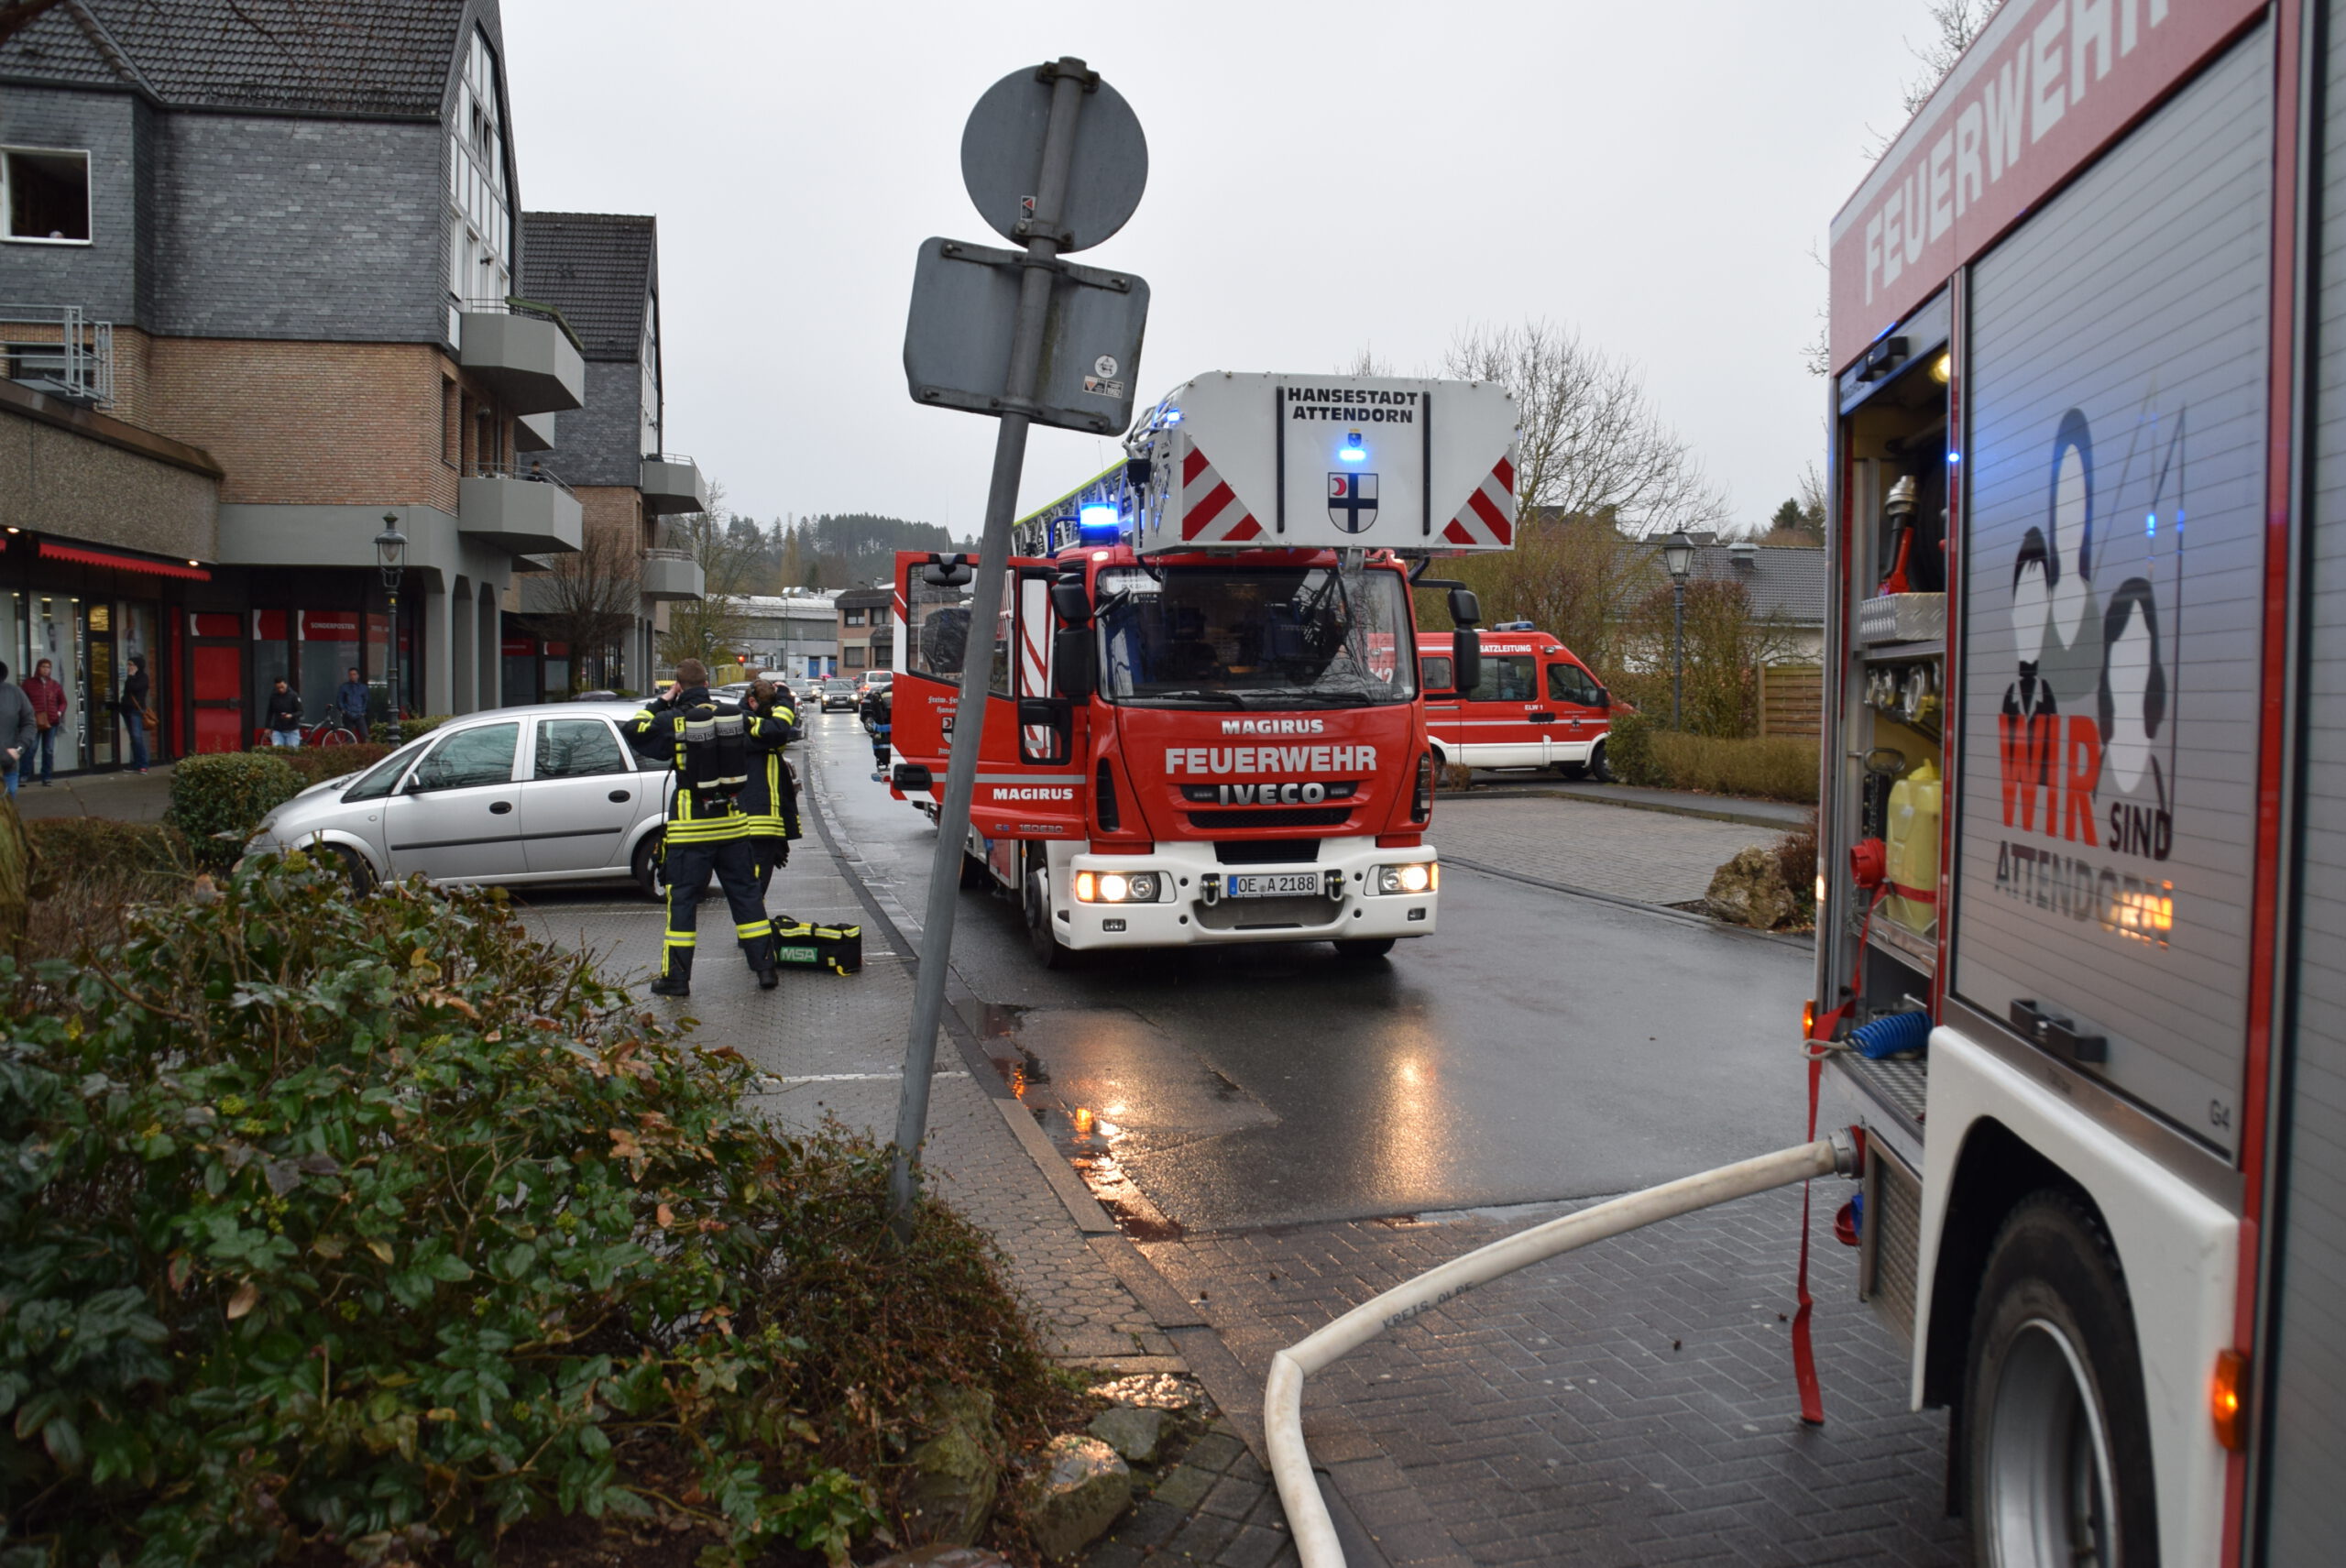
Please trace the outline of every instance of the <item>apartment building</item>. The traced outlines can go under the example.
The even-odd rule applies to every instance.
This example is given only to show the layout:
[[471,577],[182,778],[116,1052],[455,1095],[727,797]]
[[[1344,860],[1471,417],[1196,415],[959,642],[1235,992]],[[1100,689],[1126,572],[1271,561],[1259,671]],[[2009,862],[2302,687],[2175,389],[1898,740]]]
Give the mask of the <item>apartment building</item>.
[[[293,681],[316,717],[348,667],[363,670],[378,711],[433,712],[467,712],[502,701],[504,604],[517,572],[582,544],[586,500],[530,473],[530,450],[554,439],[547,417],[585,406],[589,373],[580,334],[517,288],[527,259],[496,0],[359,0],[334,8],[284,0],[64,0],[0,47],[0,372],[14,386],[0,400],[0,659],[53,658],[74,700],[72,766],[106,766],[121,757],[107,704],[132,653],[145,655],[155,684],[164,754],[240,748],[252,739],[260,696],[280,674]],[[387,533],[405,541],[395,615],[378,552]]]
[[832,597],[838,618],[839,673],[853,677],[871,668],[888,668],[893,666],[892,590],[886,587],[873,586],[837,591]]
[[547,570],[517,576],[508,605],[515,610],[503,641],[509,701],[590,686],[648,690],[667,603],[704,597],[704,570],[688,553],[661,544],[661,518],[707,510],[707,485],[693,457],[665,452],[660,332],[657,225],[652,215],[533,212],[521,214],[523,295],[555,308],[578,334],[586,367],[584,407],[560,417],[551,447],[531,461],[568,486],[582,504],[586,548],[575,557],[544,561]]

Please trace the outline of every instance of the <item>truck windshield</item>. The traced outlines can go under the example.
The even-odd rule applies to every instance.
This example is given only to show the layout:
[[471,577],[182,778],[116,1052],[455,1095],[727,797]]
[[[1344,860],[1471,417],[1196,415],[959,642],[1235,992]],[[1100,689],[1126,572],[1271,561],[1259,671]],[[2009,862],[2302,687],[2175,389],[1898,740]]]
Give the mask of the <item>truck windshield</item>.
[[1173,566],[1157,572],[1127,567],[1103,572],[1097,586],[1097,620],[1102,635],[1103,696],[1134,706],[1243,708],[1337,707],[1408,702],[1415,696],[1416,664],[1405,582],[1397,571],[1366,569]]

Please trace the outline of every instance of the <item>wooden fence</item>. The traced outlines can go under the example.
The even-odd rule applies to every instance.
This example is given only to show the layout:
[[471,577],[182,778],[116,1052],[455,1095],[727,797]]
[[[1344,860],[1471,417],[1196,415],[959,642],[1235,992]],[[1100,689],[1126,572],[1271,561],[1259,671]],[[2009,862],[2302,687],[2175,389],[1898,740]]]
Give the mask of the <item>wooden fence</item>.
[[1820,665],[1762,665],[1759,672],[1759,727],[1760,735],[1820,739],[1822,730],[1822,669]]

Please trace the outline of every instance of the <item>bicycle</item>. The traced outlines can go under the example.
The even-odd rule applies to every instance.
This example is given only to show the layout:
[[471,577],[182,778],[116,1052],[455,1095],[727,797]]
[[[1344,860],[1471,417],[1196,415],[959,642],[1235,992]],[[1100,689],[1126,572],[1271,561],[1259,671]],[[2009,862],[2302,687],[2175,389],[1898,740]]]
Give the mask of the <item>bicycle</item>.
[[302,744],[308,747],[325,747],[359,744],[362,738],[349,727],[340,714],[332,714],[301,729]]

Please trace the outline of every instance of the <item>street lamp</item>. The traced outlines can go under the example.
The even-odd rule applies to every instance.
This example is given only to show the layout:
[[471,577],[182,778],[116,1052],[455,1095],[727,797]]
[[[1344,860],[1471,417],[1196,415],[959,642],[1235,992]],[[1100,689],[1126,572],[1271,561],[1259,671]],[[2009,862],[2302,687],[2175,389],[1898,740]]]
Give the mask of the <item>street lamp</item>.
[[398,591],[402,576],[408,540],[397,526],[398,519],[395,513],[385,513],[386,529],[375,537],[374,544],[387,593],[388,622],[387,670],[393,744],[398,744],[400,712],[398,656],[399,652]]
[[1661,545],[1661,554],[1673,587],[1673,653],[1672,729],[1682,729],[1682,708],[1683,652],[1683,610],[1685,586],[1697,547],[1695,543],[1683,529],[1671,535]]

